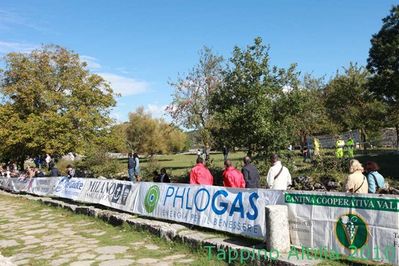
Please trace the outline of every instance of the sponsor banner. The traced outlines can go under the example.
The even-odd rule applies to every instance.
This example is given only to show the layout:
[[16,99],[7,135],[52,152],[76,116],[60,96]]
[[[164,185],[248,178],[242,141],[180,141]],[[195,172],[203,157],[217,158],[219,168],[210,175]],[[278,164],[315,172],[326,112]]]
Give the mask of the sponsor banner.
[[87,181],[87,179],[81,178],[80,178],[79,178],[57,177],[58,181],[55,186],[52,195],[55,196],[68,199],[77,200],[79,199],[83,189],[84,185]]
[[4,189],[8,189],[10,180],[10,178],[0,177],[0,188]]
[[54,191],[55,186],[56,186],[61,178],[62,177],[53,177],[49,178],[45,177],[39,177],[37,178],[33,178],[32,180],[32,184],[29,190],[28,191],[29,193],[41,196],[52,196]]
[[85,179],[84,186],[78,200],[84,202],[95,203],[121,210],[127,211],[131,210],[131,207],[136,199],[140,185],[139,183],[134,183],[127,181],[114,180],[94,179]]
[[399,243],[399,235],[398,231],[399,219],[399,199],[394,197],[378,195],[366,195],[339,193],[322,193],[312,192],[294,191],[284,193],[285,202],[288,206],[289,213],[290,233],[292,244],[315,249],[326,248],[345,255],[350,259],[354,259],[384,261],[390,263],[398,265]]
[[22,192],[28,192],[30,189],[32,185],[32,179],[28,178],[5,178],[8,179],[4,184],[4,189],[9,190],[13,192],[19,193]]
[[278,204],[283,202],[283,192],[270,190],[258,189],[241,189],[212,186],[196,186],[185,184],[165,184],[161,183],[141,182],[138,194],[131,211],[142,215],[191,224],[250,237],[263,239],[265,236],[265,206],[268,205]]

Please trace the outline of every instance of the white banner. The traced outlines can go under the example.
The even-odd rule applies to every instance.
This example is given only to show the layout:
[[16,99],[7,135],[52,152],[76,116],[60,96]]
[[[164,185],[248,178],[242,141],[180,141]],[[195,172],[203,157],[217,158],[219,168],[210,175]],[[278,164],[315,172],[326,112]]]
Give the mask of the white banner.
[[285,203],[288,204],[291,240],[293,244],[318,250],[325,248],[330,257],[331,253],[345,254],[350,259],[370,260],[383,261],[398,265],[399,239],[399,226],[398,207],[399,199],[385,195],[354,195],[343,193],[316,193],[299,191],[285,192]]
[[191,224],[250,237],[263,239],[265,236],[265,206],[281,203],[283,199],[283,195],[282,191],[276,191],[260,189],[241,189],[210,186],[195,186],[187,184],[175,184],[153,183],[141,182],[137,199],[134,203],[132,212],[143,215],[148,216]]
[[32,178],[32,183],[30,187],[27,192],[35,195],[44,196],[53,196],[54,190],[54,189],[58,183],[61,178],[62,177],[54,177],[50,178],[46,177],[40,177],[36,178]]
[[79,178],[57,177],[58,181],[54,188],[53,195],[58,197],[70,199],[74,200],[78,200],[83,190],[84,185],[87,180],[88,179],[80,178]]
[[100,204],[114,208],[127,211],[131,210],[131,207],[136,199],[140,185],[139,183],[134,183],[127,181],[114,180],[88,179],[84,179],[85,182],[81,192],[78,200],[84,202],[95,203]]

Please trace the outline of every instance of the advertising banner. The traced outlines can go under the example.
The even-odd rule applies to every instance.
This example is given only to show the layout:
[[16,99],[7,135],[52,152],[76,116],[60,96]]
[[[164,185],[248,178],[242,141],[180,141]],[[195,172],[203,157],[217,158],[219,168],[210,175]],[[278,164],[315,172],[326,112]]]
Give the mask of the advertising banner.
[[35,178],[31,179],[32,183],[30,187],[27,192],[35,195],[44,196],[53,196],[54,189],[58,183],[61,178],[62,177],[50,177],[52,178],[46,177],[37,177],[39,178]]
[[78,200],[84,202],[95,203],[114,208],[127,211],[131,210],[131,207],[136,199],[140,185],[139,183],[134,183],[127,181],[100,179],[84,179],[85,182],[79,197]]
[[134,202],[132,212],[146,216],[192,224],[217,230],[243,235],[254,238],[265,238],[265,206],[282,203],[283,199],[283,195],[282,191],[278,191],[259,189],[241,189],[212,186],[196,186],[185,184],[172,184],[141,182],[137,198]]
[[87,179],[81,178],[80,178],[79,178],[57,177],[58,181],[54,188],[53,195],[54,196],[75,200],[78,200],[80,196],[84,186],[85,182],[87,182]]
[[399,199],[385,195],[355,195],[343,193],[317,193],[298,191],[284,192],[285,202],[288,206],[289,213],[290,233],[292,244],[318,250],[324,249],[327,254],[337,253],[346,255],[349,259],[382,261],[398,265],[399,239],[399,213],[398,205]]

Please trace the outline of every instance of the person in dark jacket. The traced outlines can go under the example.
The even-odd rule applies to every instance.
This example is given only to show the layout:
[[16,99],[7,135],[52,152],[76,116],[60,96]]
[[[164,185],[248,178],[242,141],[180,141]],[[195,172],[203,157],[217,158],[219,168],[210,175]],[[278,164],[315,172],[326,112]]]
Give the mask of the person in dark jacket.
[[170,179],[167,173],[166,174],[166,169],[164,168],[162,168],[160,172],[162,172],[156,177],[155,177],[153,181],[156,182],[166,183],[170,183]]
[[57,167],[56,167],[54,162],[52,160],[49,164],[50,173],[49,174],[50,177],[55,177],[60,176],[60,173]]
[[136,166],[135,158],[134,158],[132,153],[129,153],[128,156],[128,172],[129,180],[133,182],[133,183],[136,182],[135,173],[134,175]]
[[251,165],[251,160],[249,156],[247,156],[243,158],[244,166],[242,170],[242,174],[243,173],[246,185],[246,188],[258,188],[259,186],[259,182],[260,176],[258,171],[256,167],[252,164]]

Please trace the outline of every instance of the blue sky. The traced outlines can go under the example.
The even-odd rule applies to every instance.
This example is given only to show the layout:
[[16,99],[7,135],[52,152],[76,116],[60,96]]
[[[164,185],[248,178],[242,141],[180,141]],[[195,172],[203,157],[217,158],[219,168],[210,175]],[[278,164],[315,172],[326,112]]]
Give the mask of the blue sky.
[[187,73],[198,61],[198,51],[205,45],[212,48],[214,52],[228,58],[234,46],[243,47],[251,43],[256,36],[260,36],[270,47],[271,63],[284,68],[296,62],[301,72],[329,78],[339,69],[346,66],[352,61],[364,65],[367,59],[371,35],[377,32],[382,24],[381,19],[388,15],[390,8],[398,1],[384,0],[354,0],[350,1],[338,0],[313,0],[303,1],[295,0],[201,1],[179,0],[158,1],[98,0],[86,1],[70,0],[59,1],[47,0],[2,0],[0,4],[0,55],[12,51],[28,51],[43,44],[58,44],[79,53],[89,64],[92,71],[100,74],[112,84],[114,89],[123,95],[118,100],[118,105],[112,112],[113,117],[121,121],[127,120],[129,112],[133,111],[139,106],[143,106],[156,117],[163,116],[163,110],[170,101],[173,90],[168,84],[168,80],[175,80],[179,73]]

